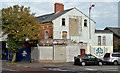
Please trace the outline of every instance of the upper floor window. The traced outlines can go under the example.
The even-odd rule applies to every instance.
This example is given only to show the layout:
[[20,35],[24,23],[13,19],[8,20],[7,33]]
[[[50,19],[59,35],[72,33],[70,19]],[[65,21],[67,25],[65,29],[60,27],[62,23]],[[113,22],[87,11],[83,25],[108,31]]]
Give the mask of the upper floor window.
[[106,38],[107,37],[103,36],[103,45],[106,45]]
[[87,20],[85,18],[84,22],[84,26],[87,27]]
[[65,18],[62,18],[62,26],[65,26]]
[[101,45],[101,36],[98,36],[98,45]]

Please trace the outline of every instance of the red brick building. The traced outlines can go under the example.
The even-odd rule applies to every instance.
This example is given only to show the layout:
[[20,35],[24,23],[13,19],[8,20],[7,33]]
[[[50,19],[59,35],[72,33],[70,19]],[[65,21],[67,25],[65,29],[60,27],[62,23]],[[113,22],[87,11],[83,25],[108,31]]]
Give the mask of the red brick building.
[[42,36],[40,39],[53,39],[53,24],[51,23],[43,23],[45,24],[41,24],[41,29],[40,29]]
[[57,14],[57,12],[62,11],[64,11],[64,5],[60,3],[55,3],[54,6],[54,13],[43,15],[35,18],[40,22],[41,26],[41,30],[39,31],[41,31],[41,35],[42,35],[40,39],[53,39],[53,25],[52,20],[53,20],[63,14],[64,14],[64,12],[61,14]]

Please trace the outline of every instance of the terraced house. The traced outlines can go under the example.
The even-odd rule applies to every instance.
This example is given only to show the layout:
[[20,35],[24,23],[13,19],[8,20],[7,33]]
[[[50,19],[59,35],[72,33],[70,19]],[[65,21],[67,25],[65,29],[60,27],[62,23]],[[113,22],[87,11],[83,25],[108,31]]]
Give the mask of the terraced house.
[[74,56],[76,56],[80,54],[92,54],[97,57],[100,58],[102,58],[106,52],[113,52],[113,33],[109,31],[105,30],[95,30],[95,25],[97,25],[95,21],[91,19],[79,10],[76,8],[72,8],[64,10],[64,5],[60,3],[55,3],[54,6],[54,13],[43,15],[35,18],[39,21],[39,22],[41,25],[42,23],[40,32],[42,33],[42,37],[40,38],[38,43],[38,47],[33,47],[32,50],[32,58],[33,60],[44,61],[53,61],[66,62],[70,62],[74,60]]

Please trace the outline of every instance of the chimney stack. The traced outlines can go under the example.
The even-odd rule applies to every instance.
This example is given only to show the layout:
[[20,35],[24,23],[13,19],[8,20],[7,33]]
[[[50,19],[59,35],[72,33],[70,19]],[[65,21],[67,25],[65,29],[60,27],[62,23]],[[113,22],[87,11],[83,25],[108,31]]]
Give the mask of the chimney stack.
[[55,3],[54,6],[54,13],[58,12],[59,11],[64,11],[64,5],[60,3]]

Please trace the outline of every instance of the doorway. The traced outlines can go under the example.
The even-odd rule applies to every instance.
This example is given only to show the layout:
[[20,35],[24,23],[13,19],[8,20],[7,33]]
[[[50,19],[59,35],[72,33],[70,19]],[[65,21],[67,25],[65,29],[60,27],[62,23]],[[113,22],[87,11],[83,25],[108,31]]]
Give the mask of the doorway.
[[62,34],[62,39],[67,39],[67,31],[63,31]]
[[80,54],[82,54],[80,55],[85,54],[85,49],[80,49]]
[[44,38],[47,39],[49,38],[49,34],[48,30],[44,32],[45,34]]

